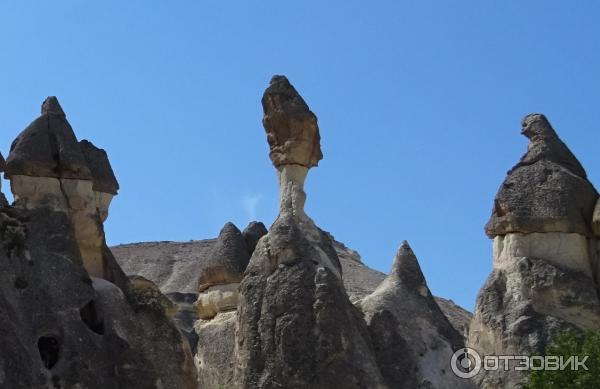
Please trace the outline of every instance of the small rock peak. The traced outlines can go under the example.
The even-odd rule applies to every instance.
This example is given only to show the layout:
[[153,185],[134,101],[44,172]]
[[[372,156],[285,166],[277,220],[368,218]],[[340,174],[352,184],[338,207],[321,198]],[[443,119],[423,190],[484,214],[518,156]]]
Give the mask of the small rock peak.
[[0,152],[0,172],[4,172],[6,168],[6,162],[4,158]]
[[521,122],[522,128],[521,133],[525,136],[533,141],[535,140],[547,138],[556,138],[558,137],[555,131],[552,127],[546,116],[540,113],[533,113],[527,115],[523,118]]
[[248,225],[242,232],[242,236],[243,236],[250,256],[252,255],[260,238],[268,233],[268,231],[263,223],[256,221],[251,221]]
[[265,91],[262,102],[263,106],[263,110],[265,114],[274,111],[284,111],[291,112],[298,111],[300,112],[305,111],[310,112],[308,105],[294,87],[284,75],[274,75],[271,79],[268,87]]
[[65,114],[58,100],[55,96],[48,96],[44,101],[41,108],[41,113],[42,115],[49,114],[57,115],[65,117]]
[[585,170],[577,159],[560,138],[550,123],[546,116],[540,113],[532,113],[524,117],[521,122],[521,134],[529,139],[528,149],[526,153],[519,162],[509,173],[522,166],[531,165],[539,161],[544,160],[556,163],[571,171],[572,173],[585,179],[587,176]]
[[417,258],[409,244],[405,239],[398,250],[389,276],[398,279],[407,287],[417,289],[419,293],[426,297],[427,285]]
[[119,184],[115,176],[107,154],[105,150],[97,147],[91,142],[85,139],[79,142],[80,147],[92,176],[93,186],[94,191],[116,195],[119,189]]
[[227,222],[221,230],[217,239],[207,259],[207,263],[200,273],[198,281],[198,291],[201,292],[214,285],[220,285],[240,282],[244,271],[250,258],[246,244],[241,232],[233,223]]

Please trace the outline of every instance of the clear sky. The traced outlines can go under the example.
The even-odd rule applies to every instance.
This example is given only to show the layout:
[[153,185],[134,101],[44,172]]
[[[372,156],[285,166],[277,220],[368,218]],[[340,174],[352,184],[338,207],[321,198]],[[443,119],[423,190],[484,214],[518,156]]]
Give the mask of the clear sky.
[[527,141],[520,134],[520,119],[529,112],[543,112],[587,169],[592,181],[600,186],[600,22],[599,1],[296,1],[40,1],[18,0],[0,4],[0,149],[6,157],[12,139],[38,115],[41,102],[48,95],[57,95],[80,140],[86,138],[107,150],[122,188],[114,203],[105,229],[110,244],[142,241],[203,239],[216,236],[223,224],[231,220],[241,229],[253,218],[271,225],[277,212],[277,184],[262,126],[260,98],[272,74],[286,74],[319,118],[324,158],[318,168],[312,169],[307,180],[307,210],[318,225],[361,253],[367,265],[387,272],[400,242],[407,238],[416,252],[432,292],[472,309],[477,293],[491,269],[491,241],[482,233],[497,189],[508,170],[526,150]]

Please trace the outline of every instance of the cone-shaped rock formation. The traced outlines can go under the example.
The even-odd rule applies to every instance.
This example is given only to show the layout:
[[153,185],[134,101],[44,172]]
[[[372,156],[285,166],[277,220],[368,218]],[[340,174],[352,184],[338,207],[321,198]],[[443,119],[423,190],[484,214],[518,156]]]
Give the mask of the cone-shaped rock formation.
[[258,242],[262,237],[268,233],[268,231],[265,226],[262,222],[252,221],[244,230],[242,233],[248,249],[249,255],[251,256],[255,249]]
[[208,319],[214,317],[217,313],[236,309],[238,301],[238,287],[250,256],[244,238],[238,228],[233,223],[227,223],[222,229],[208,259],[207,264],[200,272],[198,283],[198,299],[195,306],[201,319]]
[[[592,234],[592,219],[598,194],[587,178],[583,167],[560,139],[543,115],[533,114],[524,118],[522,132],[529,140],[528,151],[514,168],[510,170],[495,199],[492,216],[486,227],[486,233],[494,239],[493,270],[479,294],[473,319],[471,323],[468,344],[482,355],[541,355],[555,331],[567,328],[585,330],[600,327],[600,304],[596,282],[598,250],[596,240]],[[502,369],[492,372],[481,372],[476,378],[483,388],[516,387],[526,378],[524,372],[511,369],[507,372]]]
[[449,363],[454,352],[464,346],[463,338],[452,326],[437,304],[427,285],[416,257],[408,243],[404,240],[396,255],[391,272],[373,293],[363,299],[361,305],[373,342],[379,367],[389,388],[470,388],[470,382],[456,377],[449,368]]

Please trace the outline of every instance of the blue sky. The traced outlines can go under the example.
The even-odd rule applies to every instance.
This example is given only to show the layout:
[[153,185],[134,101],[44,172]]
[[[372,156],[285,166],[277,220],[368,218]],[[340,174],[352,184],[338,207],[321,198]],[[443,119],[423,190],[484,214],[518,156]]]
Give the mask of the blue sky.
[[105,1],[99,2],[65,1],[45,2],[20,0],[0,4],[0,149],[6,157],[12,139],[38,115],[41,102],[48,95],[58,96],[79,139],[87,138],[107,150],[122,188],[111,209],[106,231],[110,244],[155,240],[187,240],[214,237],[225,222],[232,221],[242,228],[253,218],[271,224],[277,212],[277,184],[262,126],[260,98],[272,74],[286,74],[319,118],[324,160],[309,173],[307,211],[319,225],[362,254],[365,263],[387,273],[400,242],[407,238],[415,250],[432,292],[472,309],[477,293],[491,269],[491,243],[482,232],[497,189],[508,170],[526,150],[526,139],[520,136],[520,119],[529,112],[543,112],[587,169],[593,183],[600,184],[600,108],[600,4],[593,1],[312,1],[292,2],[270,1]]

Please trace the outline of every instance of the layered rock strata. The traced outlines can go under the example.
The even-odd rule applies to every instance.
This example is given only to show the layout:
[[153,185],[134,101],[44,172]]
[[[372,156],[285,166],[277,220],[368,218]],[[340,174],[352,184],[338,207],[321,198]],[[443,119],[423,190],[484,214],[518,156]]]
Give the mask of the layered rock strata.
[[371,334],[379,367],[389,388],[470,388],[471,383],[454,375],[448,365],[455,351],[465,346],[463,338],[452,326],[441,310],[430,292],[415,255],[405,240],[397,252],[391,272],[373,293],[363,299],[360,304]]
[[321,156],[316,118],[284,76],[274,76],[263,97],[264,123],[271,151],[270,156],[279,173],[280,187],[280,214],[266,236],[261,238],[253,254],[240,287],[240,299],[237,313],[234,384],[237,388],[329,388],[333,387],[356,388],[378,388],[384,385],[374,355],[368,331],[359,311],[349,301],[341,280],[341,266],[328,236],[316,227],[304,211],[305,194],[302,187],[309,167],[315,166]]
[[[567,328],[582,330],[600,328],[600,303],[597,285],[597,245],[592,226],[594,211],[598,195],[580,163],[558,136],[546,118],[539,113],[526,116],[522,123],[522,132],[529,140],[528,150],[514,168],[510,170],[495,199],[492,216],[485,229],[487,234],[493,239],[493,271],[478,295],[474,318],[471,324],[468,344],[483,355],[529,355],[542,353],[555,331]],[[523,371],[501,371],[476,376],[483,388],[514,387],[526,379]]]

